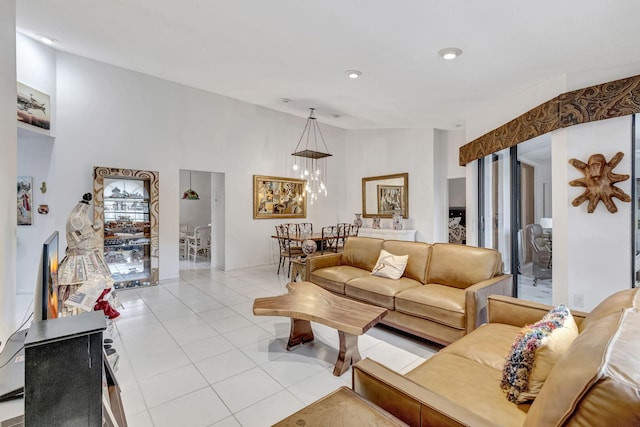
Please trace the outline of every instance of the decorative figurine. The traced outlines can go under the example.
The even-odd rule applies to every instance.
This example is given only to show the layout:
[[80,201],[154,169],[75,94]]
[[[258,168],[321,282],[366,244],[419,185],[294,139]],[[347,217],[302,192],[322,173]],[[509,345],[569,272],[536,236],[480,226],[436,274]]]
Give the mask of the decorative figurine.
[[579,160],[571,158],[568,162],[585,174],[586,177],[570,181],[569,185],[574,187],[578,186],[585,187],[585,191],[571,202],[573,206],[578,206],[587,200],[589,201],[587,209],[587,213],[593,213],[598,203],[602,200],[610,213],[614,213],[618,210],[612,198],[615,197],[625,202],[630,202],[632,198],[619,188],[615,186],[616,183],[629,179],[629,174],[616,174],[611,171],[620,163],[624,155],[622,152],[618,152],[612,157],[611,161],[607,162],[604,154],[595,154],[590,156],[586,164]]

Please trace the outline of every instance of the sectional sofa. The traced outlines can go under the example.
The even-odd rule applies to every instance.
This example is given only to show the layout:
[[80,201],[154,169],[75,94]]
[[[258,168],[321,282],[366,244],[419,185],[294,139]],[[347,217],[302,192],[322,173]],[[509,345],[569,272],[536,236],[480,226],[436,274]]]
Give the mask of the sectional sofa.
[[[630,289],[613,294],[588,313],[572,311],[577,330],[572,340],[550,368],[537,396],[531,402],[511,403],[501,387],[506,356],[512,352],[514,340],[523,327],[539,321],[553,307],[503,296],[489,296],[488,301],[488,322],[444,349],[403,376],[370,359],[361,360],[353,368],[353,389],[360,395],[391,413],[411,426],[601,426],[640,426],[640,289]],[[540,357],[539,346],[535,351],[534,370]]]
[[[512,295],[512,275],[502,273],[503,262],[499,252],[491,249],[444,243],[433,244],[360,237],[348,237],[342,252],[309,257],[306,262],[306,280],[344,297],[386,308],[388,312],[382,323],[441,344],[449,344],[469,333],[486,321],[486,297],[491,294]],[[399,280],[372,275],[382,250],[397,256],[409,255],[406,266]]]

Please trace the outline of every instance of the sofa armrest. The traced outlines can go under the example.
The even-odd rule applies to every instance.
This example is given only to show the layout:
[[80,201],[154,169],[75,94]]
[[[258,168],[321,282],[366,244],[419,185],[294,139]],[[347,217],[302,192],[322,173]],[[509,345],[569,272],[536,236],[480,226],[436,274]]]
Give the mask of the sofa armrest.
[[354,391],[366,399],[389,412],[411,426],[431,426],[436,427],[443,426],[476,426],[480,427],[495,425],[489,421],[470,411],[466,408],[424,387],[372,360],[365,358],[353,366],[352,387]]
[[314,271],[318,269],[341,265],[341,253],[330,253],[332,254],[327,254],[315,256],[311,256],[307,257],[306,264],[306,278],[305,280],[309,281],[310,274]]
[[[547,312],[551,310],[554,306],[515,298],[501,295],[491,295],[488,299],[488,323],[499,323],[511,325],[519,327],[539,321]],[[578,326],[579,326],[587,315],[586,312],[571,310],[571,312]]]
[[513,289],[513,279],[511,274],[502,274],[480,282],[473,285],[465,289],[466,333],[469,333],[487,321],[487,300],[490,295],[494,294],[511,296]]

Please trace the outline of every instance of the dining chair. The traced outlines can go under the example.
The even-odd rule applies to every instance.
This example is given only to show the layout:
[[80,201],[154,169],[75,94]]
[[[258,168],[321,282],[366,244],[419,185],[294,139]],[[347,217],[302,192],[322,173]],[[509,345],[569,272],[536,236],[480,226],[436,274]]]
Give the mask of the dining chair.
[[312,223],[300,223],[299,226],[299,234],[313,234],[313,227]]
[[338,226],[323,226],[322,229],[322,246],[321,253],[324,253],[326,251],[337,252],[338,234]]
[[[299,234],[299,224],[295,223],[285,223],[281,225],[286,226],[287,230],[288,236],[295,236]],[[296,247],[301,247],[301,243],[296,241],[292,241],[291,240],[290,245]]]
[[195,263],[199,254],[205,257],[209,257],[210,253],[211,231],[211,226],[199,226],[194,228],[194,234],[187,236],[187,258],[190,260],[193,255],[193,262]]
[[187,257],[187,240],[189,232],[189,228],[190,228],[189,224],[179,224],[179,257],[182,259]]
[[301,248],[297,246],[293,246],[290,239],[289,228],[286,224],[275,225],[277,239],[278,241],[280,254],[277,274],[279,274],[282,267],[284,267],[284,263],[288,258],[287,277],[290,277],[291,271],[291,262],[292,258],[300,258],[305,255]]
[[338,236],[336,245],[337,251],[343,250],[346,239],[350,236],[352,224],[348,223],[337,223],[337,230]]
[[539,280],[552,279],[552,245],[549,236],[544,236],[542,228],[540,224],[527,224],[525,230],[528,246],[531,256],[532,264],[533,286],[537,286]]

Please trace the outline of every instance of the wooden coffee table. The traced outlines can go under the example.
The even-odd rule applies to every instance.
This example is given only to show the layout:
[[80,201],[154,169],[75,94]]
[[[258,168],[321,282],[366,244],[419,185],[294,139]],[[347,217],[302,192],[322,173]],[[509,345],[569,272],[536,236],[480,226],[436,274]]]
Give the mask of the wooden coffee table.
[[348,388],[344,386],[277,423],[273,427],[323,426],[330,427],[368,427],[372,426],[381,427],[403,426],[408,427],[408,425],[376,405],[366,400]]
[[334,328],[338,331],[340,348],[333,374],[339,376],[348,370],[350,366],[361,359],[357,344],[358,336],[363,334],[382,319],[387,313],[386,309],[363,303],[343,298],[309,282],[291,282],[286,285],[289,293],[285,295],[255,299],[253,306],[253,315],[278,316],[291,317],[291,328],[287,350],[299,344],[313,341],[314,337],[310,321],[320,323]]

